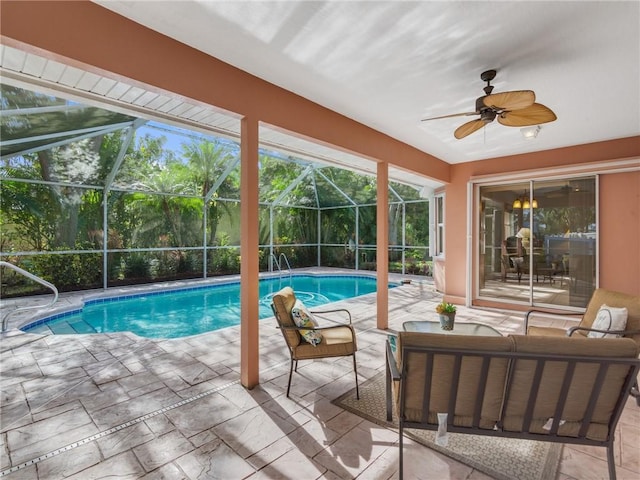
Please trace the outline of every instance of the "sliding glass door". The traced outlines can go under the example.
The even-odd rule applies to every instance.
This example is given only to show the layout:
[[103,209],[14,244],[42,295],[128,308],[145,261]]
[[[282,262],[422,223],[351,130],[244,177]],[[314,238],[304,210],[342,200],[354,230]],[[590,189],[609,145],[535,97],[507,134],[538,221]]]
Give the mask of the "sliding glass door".
[[561,306],[584,307],[596,284],[596,178],[591,176],[557,180],[540,180],[507,184],[484,185],[478,186],[479,204],[479,242],[478,297],[542,306]]

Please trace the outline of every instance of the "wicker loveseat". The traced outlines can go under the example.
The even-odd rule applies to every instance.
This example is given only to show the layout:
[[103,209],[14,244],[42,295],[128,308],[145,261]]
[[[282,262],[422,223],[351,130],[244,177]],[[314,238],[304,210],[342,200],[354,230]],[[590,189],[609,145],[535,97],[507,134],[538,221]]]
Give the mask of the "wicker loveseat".
[[391,421],[394,402],[399,424],[400,478],[403,470],[403,428],[438,430],[438,414],[447,413],[446,428],[448,432],[498,436],[606,447],[610,479],[616,479],[613,446],[615,429],[640,366],[638,343],[622,337],[595,339],[514,335],[507,337],[452,336],[426,333],[402,332],[398,334],[396,350],[387,341],[387,417]]

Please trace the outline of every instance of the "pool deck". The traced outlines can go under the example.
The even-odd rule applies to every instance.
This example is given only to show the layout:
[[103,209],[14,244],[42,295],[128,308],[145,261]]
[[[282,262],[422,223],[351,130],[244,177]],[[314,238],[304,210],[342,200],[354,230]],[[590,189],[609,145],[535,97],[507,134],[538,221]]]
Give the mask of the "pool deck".
[[[290,361],[283,340],[272,318],[260,321],[260,385],[249,392],[240,385],[240,343],[239,326],[181,339],[149,340],[128,333],[89,335],[37,335],[11,330],[0,337],[1,398],[0,417],[0,475],[12,479],[225,479],[352,479],[389,479],[397,477],[397,433],[358,417],[330,403],[353,386],[351,358],[302,362],[293,379],[290,400],[285,395]],[[384,369],[384,340],[388,332],[375,328],[375,293],[332,304],[350,309],[358,336],[358,371],[361,384]],[[405,442],[405,478],[487,480],[487,475],[409,440]],[[401,330],[404,320],[435,319],[434,305],[441,299],[428,280],[415,278],[412,283],[389,291],[390,330]],[[631,398],[618,425],[615,457],[619,480],[640,478],[640,409]],[[603,448],[565,445],[557,480],[607,478],[606,454]],[[490,325],[504,334],[522,332],[522,313],[459,308],[456,322],[477,321]],[[62,295],[61,301],[71,305],[79,301],[78,295]]]

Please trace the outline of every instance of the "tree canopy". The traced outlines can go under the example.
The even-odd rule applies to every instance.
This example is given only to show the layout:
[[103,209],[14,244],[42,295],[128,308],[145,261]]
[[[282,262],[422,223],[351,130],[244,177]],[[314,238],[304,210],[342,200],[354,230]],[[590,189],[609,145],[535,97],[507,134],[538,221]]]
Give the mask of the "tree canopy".
[[[240,149],[233,140],[192,133],[182,134],[177,129],[121,115],[102,114],[93,108],[2,85],[2,110],[10,113],[2,117],[2,135],[14,138],[40,132],[47,142],[26,143],[18,153],[3,153],[0,165],[1,197],[2,257],[28,263],[30,269],[56,280],[58,262],[48,261],[48,255],[79,255],[86,260],[91,254],[97,271],[102,270],[102,257],[106,252],[109,283],[136,275],[146,278],[176,275],[181,271],[200,277],[204,268],[209,274],[237,273],[239,266],[240,223],[239,212],[240,186]],[[376,178],[263,149],[259,155],[261,268],[268,268],[268,258],[273,249],[286,248],[298,267],[316,265],[320,245],[323,262],[338,266],[348,266],[344,245],[357,232],[361,248],[376,246]],[[428,241],[428,206],[413,187],[392,183],[389,187],[390,244],[421,248],[415,256],[425,260]],[[66,270],[62,283],[81,288],[88,282],[95,287],[95,276]],[[18,110],[27,106],[39,114],[31,115]],[[72,136],[63,129],[76,129]],[[109,128],[116,121],[120,128]],[[53,129],[45,134],[47,124]]]

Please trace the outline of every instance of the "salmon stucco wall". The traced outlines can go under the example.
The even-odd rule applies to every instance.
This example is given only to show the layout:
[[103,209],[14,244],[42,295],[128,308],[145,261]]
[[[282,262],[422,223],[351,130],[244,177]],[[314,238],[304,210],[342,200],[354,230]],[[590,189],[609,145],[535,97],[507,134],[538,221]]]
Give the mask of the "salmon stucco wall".
[[640,296],[640,171],[601,175],[599,184],[600,194],[600,214],[599,231],[600,235],[599,252],[599,270],[600,286],[610,289]]

